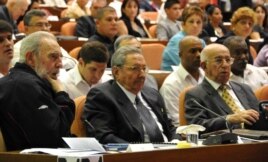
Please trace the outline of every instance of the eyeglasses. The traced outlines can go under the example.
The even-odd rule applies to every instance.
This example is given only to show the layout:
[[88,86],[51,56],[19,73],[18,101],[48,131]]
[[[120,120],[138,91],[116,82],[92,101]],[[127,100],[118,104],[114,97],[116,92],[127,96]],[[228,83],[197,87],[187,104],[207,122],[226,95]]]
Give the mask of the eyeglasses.
[[221,57],[216,57],[216,58],[212,60],[208,60],[208,61],[212,61],[216,63],[214,64],[217,64],[219,66],[223,64],[225,60],[225,62],[229,65],[232,65],[234,61],[234,58],[230,57],[225,58]]
[[127,68],[127,69],[136,73],[140,73],[142,71],[146,73],[148,73],[149,69],[147,66],[130,66],[124,65],[122,66]]
[[49,29],[53,26],[52,25],[48,23],[35,23],[37,24],[29,25],[28,26],[36,27],[40,28],[45,27]]

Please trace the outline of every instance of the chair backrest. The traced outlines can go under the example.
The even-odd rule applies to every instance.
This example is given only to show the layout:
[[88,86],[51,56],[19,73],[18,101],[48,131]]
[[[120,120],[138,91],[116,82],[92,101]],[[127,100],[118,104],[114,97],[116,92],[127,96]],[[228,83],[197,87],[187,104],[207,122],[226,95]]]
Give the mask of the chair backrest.
[[3,137],[1,129],[0,130],[0,152],[5,152],[6,150],[5,142]]
[[61,35],[70,36],[74,36],[75,32],[76,22],[71,21],[69,22],[64,23],[61,27],[61,33],[60,31]]
[[143,20],[156,21],[158,16],[158,12],[150,11],[145,11],[147,12],[142,12],[141,11],[140,16]]
[[189,87],[184,88],[180,94],[179,95],[179,108],[178,106],[179,110],[179,125],[187,125],[187,121],[185,117],[185,95],[192,87],[193,89],[193,86],[189,86]]
[[157,25],[153,25],[151,26],[150,26],[148,30],[152,38],[157,38],[157,32],[156,34],[157,30]]
[[79,137],[86,137],[86,129],[83,122],[82,123],[81,117],[83,110],[84,105],[86,100],[86,96],[81,96],[74,99],[74,100],[76,108],[75,113],[75,117],[73,122],[71,126],[71,133],[74,134]]
[[77,47],[73,49],[69,52],[69,55],[76,59],[78,59],[78,55],[81,48],[82,47]]
[[256,90],[255,91],[255,95],[256,97],[259,101],[264,100],[268,100],[268,85],[265,85],[261,87]]
[[255,48],[254,47],[250,45],[250,52],[253,59],[254,61],[257,56],[257,53]]
[[60,12],[60,17],[61,19],[66,17],[67,9],[65,9]]
[[153,70],[160,70],[161,68],[162,58],[162,54],[165,47],[163,44],[157,43],[153,43],[149,44],[143,44],[141,45],[142,53],[144,57],[149,68]]

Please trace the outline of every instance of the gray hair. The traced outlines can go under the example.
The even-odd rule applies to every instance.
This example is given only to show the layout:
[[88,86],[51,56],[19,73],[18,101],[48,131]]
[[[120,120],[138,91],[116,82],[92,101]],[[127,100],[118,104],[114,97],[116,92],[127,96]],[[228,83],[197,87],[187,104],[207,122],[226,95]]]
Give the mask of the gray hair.
[[53,34],[49,33],[50,32],[41,31],[37,31],[25,37],[22,41],[20,49],[20,57],[19,62],[24,63],[26,62],[26,54],[29,52],[31,52],[37,56],[39,55],[40,48],[42,41],[42,40],[47,39],[55,40],[56,42],[56,39]]
[[115,51],[114,55],[112,57],[111,61],[111,65],[112,67],[117,66],[119,67],[125,64],[126,58],[127,55],[134,54],[142,54],[141,50],[139,48],[131,46],[125,46],[121,47]]
[[122,35],[118,37],[114,43],[114,49],[116,50],[121,47],[120,45],[122,41],[129,40],[137,39],[136,40],[138,39],[132,35]]
[[223,43],[223,45],[225,45],[229,50],[234,48],[235,46],[240,44],[243,45],[247,46],[247,45],[244,38],[240,36],[231,36],[227,38],[226,38]]
[[29,26],[30,24],[30,20],[31,22],[32,17],[36,16],[37,17],[43,17],[47,16],[45,12],[41,10],[37,9],[33,9],[29,11],[25,14],[25,15],[23,19],[24,25]]

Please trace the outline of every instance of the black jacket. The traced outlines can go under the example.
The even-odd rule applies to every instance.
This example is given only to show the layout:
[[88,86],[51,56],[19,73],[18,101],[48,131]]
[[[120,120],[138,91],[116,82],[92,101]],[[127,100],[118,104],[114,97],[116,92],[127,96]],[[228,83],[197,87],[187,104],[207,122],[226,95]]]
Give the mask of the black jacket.
[[0,79],[0,124],[5,141],[7,150],[18,150],[35,147],[44,147],[53,148],[62,147],[63,145],[62,137],[70,136],[70,127],[74,118],[75,105],[66,92],[61,92],[55,93],[48,81],[40,78],[31,67],[25,64],[17,63],[7,76]]

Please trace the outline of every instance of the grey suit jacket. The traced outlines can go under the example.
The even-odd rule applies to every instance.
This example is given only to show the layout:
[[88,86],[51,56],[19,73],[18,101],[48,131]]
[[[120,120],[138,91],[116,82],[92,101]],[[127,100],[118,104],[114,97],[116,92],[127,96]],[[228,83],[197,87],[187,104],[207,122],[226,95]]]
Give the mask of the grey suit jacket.
[[[95,135],[98,140],[102,143],[115,143],[138,142],[144,142],[144,133],[142,124],[136,111],[132,103],[114,80],[110,80],[91,89],[88,93],[82,117],[83,120],[87,119],[95,128]],[[171,124],[171,120],[167,118],[165,106],[163,100],[158,91],[148,87],[144,87],[141,92],[143,97],[152,109],[159,121],[163,127],[164,134],[166,135],[169,140],[175,138],[175,127]],[[88,134],[90,131],[90,126],[87,129]]]
[[[186,119],[189,124],[197,124],[202,125],[206,128],[205,132],[209,132],[218,130],[222,129],[226,129],[226,123],[225,119],[227,115],[233,113],[231,110],[218,93],[210,84],[205,78],[202,83],[187,92],[185,98],[185,115]],[[250,87],[248,85],[234,82],[230,81],[230,84],[234,92],[245,109],[253,109],[259,111],[258,101]],[[191,100],[193,98],[203,106],[207,108],[222,116],[219,117],[211,113],[199,106]],[[239,127],[239,125],[234,125],[234,127]]]

